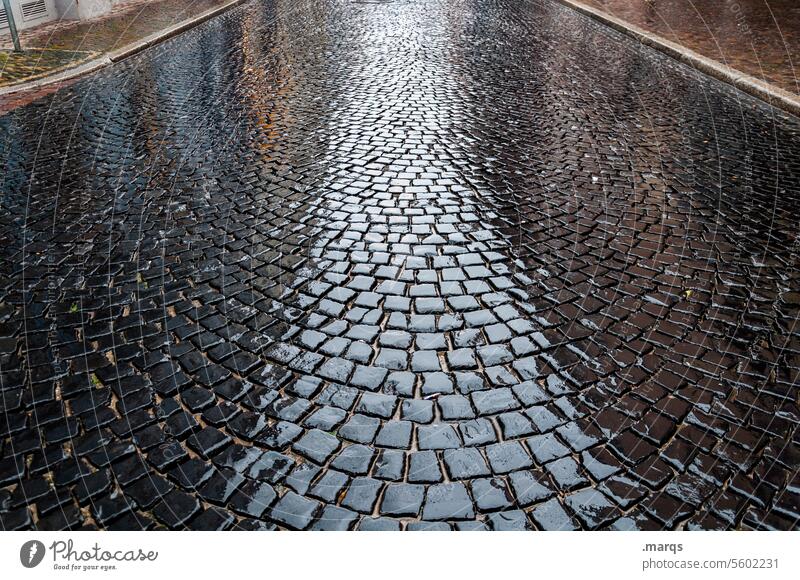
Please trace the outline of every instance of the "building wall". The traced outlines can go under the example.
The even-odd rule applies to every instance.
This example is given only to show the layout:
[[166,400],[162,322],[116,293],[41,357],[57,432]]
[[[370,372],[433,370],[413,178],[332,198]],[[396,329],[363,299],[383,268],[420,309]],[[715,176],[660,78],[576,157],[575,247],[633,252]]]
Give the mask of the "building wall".
[[66,5],[69,10],[76,15],[75,18],[84,20],[102,15],[110,11],[114,5],[120,3],[121,0],[58,0]]
[[[66,20],[84,20],[100,16],[110,11],[116,5],[125,0],[10,0],[17,28],[21,30],[29,28],[48,22],[61,19]],[[0,3],[0,33],[7,32],[8,27],[4,12]]]
[[[11,0],[12,13],[18,29],[30,28],[39,24],[56,19],[56,14],[54,6],[54,0]],[[8,27],[5,13],[2,2],[0,4],[0,30],[7,33]]]

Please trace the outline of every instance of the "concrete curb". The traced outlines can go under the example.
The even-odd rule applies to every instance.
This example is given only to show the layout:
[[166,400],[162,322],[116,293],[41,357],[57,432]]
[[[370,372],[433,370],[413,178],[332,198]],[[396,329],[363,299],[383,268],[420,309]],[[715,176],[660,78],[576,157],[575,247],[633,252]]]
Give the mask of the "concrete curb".
[[144,50],[180,34],[248,0],[232,0],[221,6],[207,10],[195,17],[185,20],[167,28],[156,32],[121,48],[71,68],[34,80],[17,84],[0,87],[0,97],[24,91],[36,89],[53,84],[63,82],[90,73],[134,55]]
[[556,0],[557,2],[635,39],[644,45],[651,47],[676,60],[684,63],[705,74],[730,85],[773,106],[796,116],[800,116],[800,97],[702,55],[694,51],[599,10],[574,0]]

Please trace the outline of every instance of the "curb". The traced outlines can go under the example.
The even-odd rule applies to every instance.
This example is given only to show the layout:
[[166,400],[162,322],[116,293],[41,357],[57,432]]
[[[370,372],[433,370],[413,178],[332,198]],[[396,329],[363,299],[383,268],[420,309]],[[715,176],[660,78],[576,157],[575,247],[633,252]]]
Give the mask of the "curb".
[[17,84],[0,87],[0,96],[10,95],[18,92],[41,88],[48,85],[66,81],[95,71],[134,55],[144,50],[180,34],[248,0],[232,0],[220,6],[210,9],[195,17],[182,21],[165,29],[156,32],[114,51],[110,52],[72,68],[65,70],[34,80]]
[[559,3],[612,28],[678,61],[688,65],[700,72],[732,86],[773,106],[796,116],[800,116],[800,97],[702,55],[694,51],[599,10],[574,0],[555,0]]

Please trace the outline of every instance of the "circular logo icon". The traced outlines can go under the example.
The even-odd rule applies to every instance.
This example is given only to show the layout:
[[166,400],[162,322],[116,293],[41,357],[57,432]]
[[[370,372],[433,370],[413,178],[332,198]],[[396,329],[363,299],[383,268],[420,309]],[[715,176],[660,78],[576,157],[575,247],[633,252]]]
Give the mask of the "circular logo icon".
[[23,544],[20,550],[20,560],[23,566],[27,568],[33,568],[40,564],[45,555],[45,546],[41,541],[35,540],[30,540]]

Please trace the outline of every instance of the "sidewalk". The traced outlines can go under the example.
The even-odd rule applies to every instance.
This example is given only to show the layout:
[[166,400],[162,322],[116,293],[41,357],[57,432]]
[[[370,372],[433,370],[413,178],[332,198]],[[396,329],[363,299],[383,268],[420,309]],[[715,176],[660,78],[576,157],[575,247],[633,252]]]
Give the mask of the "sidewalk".
[[57,22],[21,32],[20,36],[24,53],[12,53],[11,37],[7,34],[0,35],[0,88],[36,79],[77,66],[85,62],[139,40],[209,9],[225,4],[225,0],[133,0],[115,7],[113,11],[95,20]]
[[[618,18],[793,94],[800,95],[800,84],[796,77],[791,55],[800,55],[800,4],[793,0],[717,0],[713,2],[698,2],[694,0],[579,0],[584,4]],[[0,34],[0,89],[72,69],[212,8],[223,5],[227,0],[133,0],[115,8],[113,12],[93,21],[68,21],[53,23],[21,32],[21,38],[25,53],[12,53],[9,34]],[[52,89],[38,88],[26,95],[0,96],[0,113]]]
[[[800,3],[795,0],[718,0],[714,1],[682,0],[579,0],[586,5],[598,9],[726,65],[792,93],[800,95],[800,85],[795,68],[800,67]],[[797,62],[791,61],[794,54]]]

